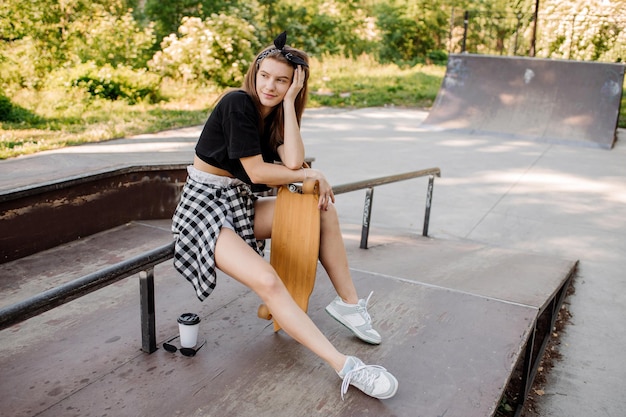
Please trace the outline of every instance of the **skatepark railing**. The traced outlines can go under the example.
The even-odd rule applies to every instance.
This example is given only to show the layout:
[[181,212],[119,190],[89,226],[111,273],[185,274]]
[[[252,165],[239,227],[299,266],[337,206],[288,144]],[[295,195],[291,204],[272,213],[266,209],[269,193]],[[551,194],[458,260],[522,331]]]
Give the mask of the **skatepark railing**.
[[11,305],[0,310],[0,330],[4,329],[33,317],[133,275],[139,272],[140,288],[142,343],[142,350],[152,354],[156,349],[155,308],[154,297],[154,266],[172,258],[174,249],[174,241],[152,250],[56,287],[38,294],[21,302]]
[[430,168],[421,170],[366,180],[332,187],[335,195],[363,189],[367,189],[366,193],[362,224],[362,230],[360,248],[366,249],[367,245],[373,200],[374,187],[382,185],[411,179],[421,177],[428,176],[429,180],[427,188],[426,203],[422,235],[428,236],[430,213],[435,176],[440,177],[440,168]]
[[[172,258],[174,253],[174,241],[154,249],[38,294],[21,302],[0,309],[0,330],[4,329],[38,315],[128,277],[138,273],[140,286],[140,306],[142,337],[142,351],[152,354],[156,349],[155,303],[154,292],[154,266]],[[373,198],[373,189],[377,186],[420,177],[429,176],[423,234],[427,236],[434,180],[434,176],[440,176],[440,168],[427,169],[340,185],[333,188],[335,195],[363,189],[367,189],[363,219],[361,248],[367,248],[367,243]]]

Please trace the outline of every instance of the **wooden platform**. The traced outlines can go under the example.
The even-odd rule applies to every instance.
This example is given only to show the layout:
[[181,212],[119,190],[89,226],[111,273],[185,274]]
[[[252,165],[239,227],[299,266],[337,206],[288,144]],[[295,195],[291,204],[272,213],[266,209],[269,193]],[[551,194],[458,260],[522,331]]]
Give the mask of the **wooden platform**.
[[[369,250],[358,249],[358,226],[345,225],[344,230],[353,276],[362,297],[374,290],[369,309],[384,340],[380,346],[364,345],[323,311],[335,294],[320,266],[308,314],[339,349],[390,369],[401,383],[397,396],[388,401],[373,400],[351,387],[344,402],[339,395],[341,380],[325,363],[282,332],[274,334],[271,324],[256,317],[259,297],[221,273],[216,290],[205,303],[198,302],[190,285],[176,273],[169,262],[155,268],[158,342],[177,334],[176,317],[187,310],[201,315],[200,339],[208,342],[192,359],[160,349],[151,356],[140,351],[138,280],[131,278],[0,332],[0,407],[10,416],[80,416],[87,415],[152,416],[448,416],[481,417],[493,415],[518,361],[524,357],[528,340],[535,332],[537,319],[564,288],[575,269],[576,262],[484,246],[471,242],[436,240],[389,230],[371,230]],[[150,241],[156,244],[169,237],[169,221],[156,221],[129,225],[0,266],[1,305],[50,286],[49,277],[62,282],[55,265],[83,270],[85,265],[103,263]],[[122,249],[94,251],[93,247]]]

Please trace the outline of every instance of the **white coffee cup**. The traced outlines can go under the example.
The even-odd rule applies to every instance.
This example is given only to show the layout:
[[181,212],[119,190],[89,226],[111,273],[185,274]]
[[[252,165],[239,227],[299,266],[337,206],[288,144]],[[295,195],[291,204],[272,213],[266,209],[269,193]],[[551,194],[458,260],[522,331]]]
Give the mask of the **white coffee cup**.
[[197,344],[197,340],[199,331],[199,327],[200,319],[197,314],[191,313],[183,313],[178,319],[180,338],[181,347],[186,348],[193,348]]

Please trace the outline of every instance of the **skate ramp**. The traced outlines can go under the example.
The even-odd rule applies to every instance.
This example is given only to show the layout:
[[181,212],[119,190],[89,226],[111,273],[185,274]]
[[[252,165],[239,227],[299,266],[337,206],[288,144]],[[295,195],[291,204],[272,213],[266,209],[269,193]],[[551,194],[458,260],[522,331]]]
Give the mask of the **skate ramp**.
[[519,57],[506,57],[464,54],[452,54],[449,58],[446,74],[434,104],[422,127],[435,130],[464,130],[470,133],[492,133],[511,137],[558,143],[582,145],[610,149],[614,146],[624,78],[624,64],[539,59]]

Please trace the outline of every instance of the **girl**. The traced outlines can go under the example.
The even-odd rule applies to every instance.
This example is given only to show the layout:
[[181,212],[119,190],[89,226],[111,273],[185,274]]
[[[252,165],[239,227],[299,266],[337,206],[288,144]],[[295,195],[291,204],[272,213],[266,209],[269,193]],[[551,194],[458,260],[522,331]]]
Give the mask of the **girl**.
[[172,229],[176,236],[175,267],[193,285],[200,300],[204,300],[215,287],[217,268],[247,286],[259,296],[285,331],[328,363],[343,380],[341,396],[351,384],[374,398],[385,399],[396,394],[398,383],[393,375],[380,366],[366,365],[359,359],[339,352],[294,301],[273,268],[263,257],[264,240],[270,238],[275,201],[273,197],[258,198],[253,192],[267,187],[302,181],[309,177],[319,181],[319,208],[321,212],[320,261],[327,272],[338,295],[326,308],[327,312],[365,342],[378,345],[382,338],[372,327],[366,300],[359,299],[349,271],[331,186],[321,171],[303,167],[305,151],[300,131],[300,124],[307,98],[308,56],[302,51],[286,46],[286,31],[275,39],[274,44],[260,52],[247,72],[242,89],[225,93],[215,107],[206,123],[196,146],[193,166],[188,167],[188,178],[179,204],[174,214]]

